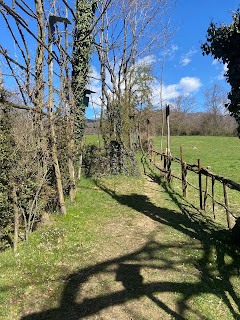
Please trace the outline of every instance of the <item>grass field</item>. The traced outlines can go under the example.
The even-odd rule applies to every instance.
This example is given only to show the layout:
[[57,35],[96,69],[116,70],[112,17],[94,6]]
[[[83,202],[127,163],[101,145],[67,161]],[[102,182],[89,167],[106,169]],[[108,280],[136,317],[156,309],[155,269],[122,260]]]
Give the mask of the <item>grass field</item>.
[[[233,137],[218,137],[196,136],[172,136],[171,139],[171,153],[176,157],[180,158],[180,146],[183,146],[184,161],[191,164],[197,164],[197,160],[200,158],[201,159],[202,167],[210,166],[212,172],[221,175],[234,181],[240,183],[240,142],[239,138]],[[155,148],[160,151],[160,145],[161,141],[160,137],[154,137],[153,139]],[[166,148],[166,140],[165,138],[162,145]]]
[[[206,168],[209,166],[211,172],[223,176],[240,184],[240,141],[238,138],[228,137],[205,137],[191,136],[177,137],[171,137],[171,151],[172,155],[180,158],[180,146],[183,146],[183,151],[184,161],[191,164],[197,164],[199,158],[201,159],[202,167]],[[228,189],[228,194],[230,206],[230,209],[235,216],[240,216],[240,192],[234,190]],[[215,206],[216,214],[216,221],[225,227],[227,226],[225,209],[218,205]],[[199,199],[198,192],[189,186],[187,192],[187,197],[195,206],[199,207]],[[215,199],[224,205],[224,200],[223,185],[216,181],[215,184]],[[190,171],[188,171],[187,176],[188,181],[198,187],[198,176]],[[181,177],[181,169],[180,165],[176,163],[172,163],[172,171],[176,176]],[[206,204],[206,212],[212,216],[212,206],[211,199],[208,197]],[[156,150],[160,150],[160,137],[153,137],[154,147]],[[181,192],[181,182],[173,179],[173,186],[177,192]],[[206,190],[206,178],[203,176],[203,189]],[[208,182],[208,191],[211,195],[211,179]],[[163,146],[166,146],[166,138],[163,142]],[[234,219],[232,219],[232,227],[234,224]],[[158,173],[155,169],[155,173],[158,174]]]
[[[180,146],[184,147],[183,148],[184,161],[191,164],[197,164],[199,159],[201,159],[202,167],[206,168],[208,167],[211,172],[232,180],[240,184],[240,142],[239,138],[233,137],[218,137],[196,136],[171,136],[171,154],[176,157],[180,158]],[[228,192],[230,207],[235,216],[240,216],[240,192],[229,189]],[[216,221],[226,227],[226,217],[225,210],[220,206],[216,205]],[[223,187],[222,184],[216,181],[215,186],[215,196],[217,201],[224,203]],[[190,187],[188,187],[187,193],[192,202],[195,206],[199,207],[199,200],[198,193]],[[198,187],[198,176],[188,170],[188,181]],[[96,135],[85,136],[86,143],[97,144],[99,137]],[[172,163],[172,172],[180,178],[181,176],[181,169],[179,164]],[[160,151],[160,145],[161,141],[160,137],[152,137],[154,144],[154,148],[158,151]],[[212,208],[211,199],[208,199],[206,205],[206,210],[208,214],[212,216]],[[181,188],[181,183],[176,180],[173,180],[173,186],[176,192],[180,192]],[[163,148],[166,148],[166,137],[163,138]],[[211,180],[209,182],[209,193],[211,193]],[[203,189],[205,189],[205,178],[203,178]],[[155,175],[160,173],[156,170],[155,170]],[[231,223],[235,223],[233,219]],[[100,140],[102,142],[101,137]]]
[[[221,175],[234,181],[240,183],[240,142],[239,138],[233,137],[218,137],[196,136],[171,136],[171,152],[173,156],[180,158],[180,146],[183,146],[184,161],[192,164],[196,164],[199,157],[203,167],[211,166],[211,172]],[[103,145],[101,135],[87,135],[85,138],[85,143],[98,145],[99,141],[101,145]],[[152,137],[156,150],[160,150],[161,137]],[[166,148],[166,137],[164,137],[163,143],[163,147]]]
[[15,257],[9,250],[0,254],[1,273],[0,284],[0,320],[34,320],[47,319],[70,320],[83,319],[156,320],[163,319],[216,320],[221,319],[228,320],[239,319],[240,291],[239,269],[240,263],[238,250],[227,243],[224,232],[207,217],[194,210],[188,202],[183,202],[181,197],[166,186],[155,183],[142,177],[130,178],[120,176],[98,179],[83,179],[79,185],[76,202],[67,204],[67,217],[54,216],[50,226],[42,225],[30,238],[29,243],[21,244]]
[[[21,243],[17,255],[13,254],[10,249],[0,253],[0,320],[25,320],[56,319],[61,320],[94,319],[143,320],[147,319],[228,320],[240,319],[240,258],[240,250],[229,243],[229,232],[221,229],[226,226],[224,210],[217,208],[217,221],[212,221],[210,209],[203,213],[197,209],[197,196],[189,190],[187,199],[182,199],[180,186],[175,181],[170,187],[163,182],[159,184],[146,177],[130,177],[119,176],[97,179],[82,179],[79,183],[76,202],[67,204],[67,217],[62,217],[54,214],[48,225],[43,224],[31,235],[28,243]],[[204,166],[210,165],[213,172],[224,174],[226,167],[222,166],[223,172],[216,172],[221,166],[212,163],[211,159],[221,162],[212,152],[217,140],[219,150],[233,150],[233,163],[239,163],[237,150],[238,140],[231,138],[206,138],[205,141],[212,141],[212,146],[205,147],[205,158],[201,157]],[[179,145],[183,145],[185,161],[197,163],[191,151],[200,151],[204,144],[199,137],[172,137],[172,153],[178,157]],[[232,172],[232,176],[225,175],[234,180],[239,173],[239,165]],[[145,168],[150,176],[157,173],[146,164]],[[239,204],[239,195],[234,201]],[[158,147],[158,138],[154,143]],[[227,161],[223,154],[225,166]],[[230,198],[232,204],[234,199]]]
[[101,135],[93,134],[95,135],[85,135],[84,138],[84,142],[87,146],[89,144],[95,144],[93,145],[99,146],[99,144],[102,148],[103,144],[103,140]]

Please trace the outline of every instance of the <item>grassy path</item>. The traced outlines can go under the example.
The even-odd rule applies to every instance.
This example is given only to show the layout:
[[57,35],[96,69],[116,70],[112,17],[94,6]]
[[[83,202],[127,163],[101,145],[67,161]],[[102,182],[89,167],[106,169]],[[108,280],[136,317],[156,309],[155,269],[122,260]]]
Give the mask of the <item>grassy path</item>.
[[82,180],[75,204],[69,204],[67,217],[56,216],[50,227],[43,226],[30,238],[30,243],[21,246],[18,254],[15,258],[10,252],[1,253],[0,303],[0,319],[19,319],[26,320],[49,319],[69,320],[84,319],[193,319],[239,319],[240,296],[239,263],[239,252],[228,245],[226,240],[222,241],[225,233],[207,217],[203,216],[177,193],[163,185],[159,185],[150,178],[146,176],[138,178],[121,177],[92,180]]

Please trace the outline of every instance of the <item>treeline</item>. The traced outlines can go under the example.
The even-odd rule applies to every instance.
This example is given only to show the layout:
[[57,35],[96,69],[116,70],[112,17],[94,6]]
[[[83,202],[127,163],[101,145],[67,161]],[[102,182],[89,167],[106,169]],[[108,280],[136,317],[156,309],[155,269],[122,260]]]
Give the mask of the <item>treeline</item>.
[[[171,110],[170,117],[170,129],[171,135],[178,135],[182,136],[187,135],[212,136],[237,136],[237,123],[235,119],[229,115],[214,115],[210,113],[205,112],[187,113]],[[162,132],[162,113],[159,109],[149,114],[150,126],[150,135],[156,136],[160,136]],[[166,128],[164,128],[164,133],[166,136]]]
[[[237,123],[235,119],[228,114],[224,115],[219,114],[215,115],[205,112],[194,112],[187,113],[183,112],[179,112],[173,109],[170,114],[170,129],[171,135],[177,135],[182,136],[186,135],[211,136],[238,136],[237,129]],[[154,111],[148,111],[145,116],[141,121],[145,123],[143,127],[145,132],[141,132],[143,136],[146,137],[147,126],[147,122],[149,119],[149,136],[159,136],[162,134],[162,130],[163,118],[165,118],[161,110],[156,110]],[[92,120],[86,119],[86,123],[85,132],[86,135],[99,134],[100,132],[100,120]],[[164,135],[167,135],[166,128],[165,126],[163,131]]]

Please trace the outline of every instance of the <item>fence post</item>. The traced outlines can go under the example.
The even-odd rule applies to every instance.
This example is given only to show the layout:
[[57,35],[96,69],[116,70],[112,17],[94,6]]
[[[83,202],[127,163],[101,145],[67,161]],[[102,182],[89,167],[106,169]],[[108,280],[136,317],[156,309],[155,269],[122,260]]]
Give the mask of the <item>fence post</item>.
[[182,178],[182,187],[183,197],[186,197],[187,182],[186,177],[187,174],[186,163],[184,163],[183,158],[183,148],[181,145],[180,149],[181,155],[181,162]]
[[[205,188],[204,201],[204,212],[206,209],[206,204],[208,193],[208,176],[206,176],[206,184]],[[209,169],[209,167],[206,168]]]
[[149,127],[150,121],[151,120],[147,119],[147,140],[149,143]]
[[170,113],[170,106],[168,105],[166,105],[166,114],[167,130],[167,155],[170,155],[170,117],[169,119]]
[[167,180],[170,184],[171,180],[171,156],[169,153],[167,156]]
[[200,207],[201,211],[203,209],[202,196],[202,186],[201,171],[201,159],[198,159],[198,167],[199,183],[199,189],[200,203]]
[[164,162],[163,167],[166,172],[167,163],[166,159],[166,155],[167,154],[163,153],[163,160]]
[[228,228],[231,229],[232,225],[231,227],[231,222],[229,210],[229,200],[227,190],[227,186],[224,182],[223,187],[224,193],[224,197],[226,209],[226,214],[227,218]]
[[213,215],[214,219],[216,219],[215,212],[215,192],[214,187],[215,181],[215,177],[212,176],[212,203]]

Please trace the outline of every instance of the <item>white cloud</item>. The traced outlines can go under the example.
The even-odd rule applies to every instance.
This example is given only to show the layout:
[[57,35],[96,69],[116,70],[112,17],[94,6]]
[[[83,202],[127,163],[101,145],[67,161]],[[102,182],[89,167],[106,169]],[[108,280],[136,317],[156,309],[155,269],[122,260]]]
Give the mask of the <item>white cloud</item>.
[[198,91],[198,90],[201,86],[202,85],[200,79],[195,77],[184,77],[186,78],[182,78],[179,83],[179,88],[184,94],[188,94],[192,92]]
[[182,66],[184,66],[188,65],[191,61],[191,59],[190,59],[186,57],[187,58],[182,59],[181,62]]
[[197,50],[191,49],[183,56],[182,57],[180,61],[180,62],[182,66],[186,66],[192,61],[191,57],[196,53],[197,53]]
[[177,97],[179,94],[178,90],[178,86],[177,84],[173,84],[175,85],[163,86],[163,100],[170,100]]
[[215,79],[219,80],[223,80],[225,79],[224,75],[228,70],[227,63],[223,64],[218,60],[216,59],[214,59],[212,63],[213,66],[215,66],[216,70],[220,70],[220,72],[216,78]]
[[220,62],[216,59],[214,59],[212,63],[212,65],[216,65]]
[[93,85],[98,86],[101,78],[100,75],[100,74],[95,67],[96,66],[91,66],[91,68],[89,76],[91,85]]
[[179,50],[179,47],[177,45],[173,45],[168,49],[166,51],[166,56],[167,56],[169,60],[173,60],[175,55],[175,52]]
[[[164,103],[169,103],[173,99],[179,96],[179,95],[183,95],[186,96],[198,91],[202,85],[202,84],[199,78],[195,77],[185,77],[180,79],[180,81],[176,84],[169,85],[167,86],[163,85],[163,90],[162,94]],[[153,99],[153,104],[157,106],[158,104],[159,106],[160,88],[160,83],[156,81],[154,92],[156,92]]]
[[224,75],[228,70],[227,63],[225,63],[222,68],[221,72],[220,73],[217,77],[218,80],[224,80],[225,79]]
[[155,63],[156,61],[156,57],[153,55],[148,55],[148,56],[141,58],[138,59],[136,63],[138,65],[150,65]]

